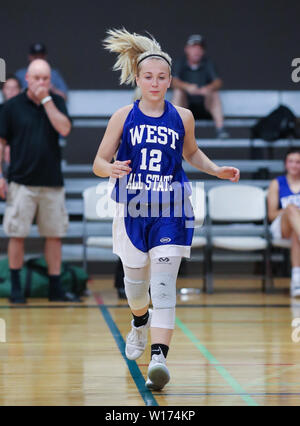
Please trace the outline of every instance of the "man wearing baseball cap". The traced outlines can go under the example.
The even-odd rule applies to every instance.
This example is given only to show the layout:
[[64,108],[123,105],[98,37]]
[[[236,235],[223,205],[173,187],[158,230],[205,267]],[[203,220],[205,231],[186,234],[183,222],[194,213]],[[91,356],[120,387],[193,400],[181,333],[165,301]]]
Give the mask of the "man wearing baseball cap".
[[222,81],[219,76],[212,61],[206,54],[206,40],[201,34],[192,34],[187,40],[184,50],[185,56],[175,63],[173,71],[173,90],[174,88],[172,103],[176,105],[188,108],[193,112],[195,119],[213,119],[216,127],[216,136],[219,138],[225,138],[229,136],[223,126],[224,121],[222,107],[220,97],[218,92],[222,85]]
[[[63,78],[58,70],[52,68],[51,73],[51,91],[56,94],[62,96],[66,100],[67,96],[68,88]],[[31,44],[29,48],[28,61],[30,63],[36,59],[42,59],[47,60],[47,54],[48,54],[46,46],[40,42],[36,42]],[[15,74],[21,83],[23,89],[27,89],[27,82],[25,77],[27,70],[27,66],[17,71]]]

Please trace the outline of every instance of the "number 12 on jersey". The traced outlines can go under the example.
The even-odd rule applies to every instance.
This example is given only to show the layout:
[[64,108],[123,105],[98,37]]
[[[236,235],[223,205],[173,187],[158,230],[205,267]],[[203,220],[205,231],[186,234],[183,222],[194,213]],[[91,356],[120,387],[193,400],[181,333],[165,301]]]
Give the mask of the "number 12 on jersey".
[[[151,171],[160,172],[161,170],[161,164],[157,164],[161,162],[162,155],[162,151],[161,151],[157,149],[151,149],[150,154],[150,159],[149,166],[148,170]],[[147,170],[147,148],[143,148],[141,151],[142,155],[142,159],[140,167],[140,169],[145,170]]]

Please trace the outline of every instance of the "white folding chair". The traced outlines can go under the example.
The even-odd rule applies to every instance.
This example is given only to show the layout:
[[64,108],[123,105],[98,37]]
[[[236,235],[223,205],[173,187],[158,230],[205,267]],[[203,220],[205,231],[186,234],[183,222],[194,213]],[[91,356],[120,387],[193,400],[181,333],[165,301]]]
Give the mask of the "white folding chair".
[[283,268],[282,272],[284,276],[289,276],[291,267],[290,259],[291,239],[277,238],[272,238],[271,241],[272,246],[277,248],[282,249],[281,251],[283,255]]
[[200,181],[192,181],[191,184],[192,189],[191,202],[193,207],[195,220],[195,230],[192,242],[192,248],[201,248],[205,246],[207,242],[207,238],[199,235],[198,229],[203,227],[205,219],[206,213],[206,194],[204,188],[204,183]]
[[[206,289],[206,268],[205,270],[207,253],[206,251],[207,239],[205,233],[205,229],[203,225],[205,220],[206,210],[206,196],[204,188],[204,183],[201,181],[191,181],[190,184],[192,189],[192,193],[190,197],[190,200],[193,207],[194,215],[195,219],[194,223],[195,227],[194,232],[192,243],[192,249],[204,249],[203,276],[203,288]],[[180,294],[196,293],[200,292],[200,288],[180,288]]]
[[83,265],[85,270],[87,270],[87,251],[88,247],[107,248],[112,248],[113,244],[111,235],[89,235],[87,227],[88,222],[101,222],[106,223],[109,228],[111,234],[111,228],[114,211],[113,212],[114,203],[110,198],[110,186],[107,179],[99,183],[98,185],[87,188],[83,191],[83,200],[84,204],[83,213]]
[[[264,256],[264,264],[265,270],[263,282],[263,290],[268,291],[273,288],[273,284],[271,270],[269,232],[267,222],[265,195],[264,190],[258,187],[239,184],[217,186],[213,188],[208,192],[209,234],[208,242],[210,249],[215,248],[241,252],[256,251],[261,252]],[[258,235],[254,235],[249,229],[239,230],[238,235],[234,235],[233,228],[231,236],[225,235],[215,235],[214,223],[222,223],[230,224],[236,224],[255,223],[260,222],[264,224],[262,234]],[[213,292],[212,253],[211,249],[208,264],[208,273],[207,280],[208,292]],[[232,228],[229,228],[230,233]]]

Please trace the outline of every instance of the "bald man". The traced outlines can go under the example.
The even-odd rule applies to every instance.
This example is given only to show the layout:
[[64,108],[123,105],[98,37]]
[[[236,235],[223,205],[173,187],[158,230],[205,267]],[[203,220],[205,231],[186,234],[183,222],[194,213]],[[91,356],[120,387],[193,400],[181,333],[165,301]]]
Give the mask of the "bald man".
[[[56,69],[52,68],[51,77],[51,90],[52,92],[61,96],[66,100],[67,96],[68,88],[60,72]],[[43,59],[47,61],[48,52],[46,46],[42,43],[38,42],[32,44],[29,49],[28,60],[29,65],[33,61],[37,59]],[[15,74],[19,80],[23,89],[27,89],[27,82],[26,77],[27,69],[26,67],[16,71]]]
[[24,253],[24,240],[29,234],[31,225],[35,216],[41,237],[45,237],[45,257],[48,265],[49,283],[49,301],[77,301],[73,294],[64,294],[61,288],[60,276],[61,266],[61,238],[66,234],[68,225],[68,216],[65,206],[65,200],[59,142],[59,135],[66,137],[71,129],[71,122],[65,104],[64,99],[60,96],[50,92],[51,76],[51,68],[45,60],[37,59],[29,65],[26,75],[28,89],[5,103],[1,112],[0,121],[0,136],[1,146],[9,144],[11,152],[11,161],[8,173],[8,187],[0,169],[0,196],[7,200],[4,218],[4,231],[9,238],[8,253],[12,287],[10,299],[12,303],[25,303],[25,298],[20,279],[20,271],[23,265]]

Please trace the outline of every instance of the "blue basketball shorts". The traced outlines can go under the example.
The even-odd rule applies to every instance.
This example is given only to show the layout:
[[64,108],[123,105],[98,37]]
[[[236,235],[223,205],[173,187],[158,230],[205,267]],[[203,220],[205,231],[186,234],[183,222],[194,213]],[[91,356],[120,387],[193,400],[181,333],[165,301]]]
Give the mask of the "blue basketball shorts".
[[123,264],[130,267],[137,268],[146,266],[151,259],[163,257],[179,256],[189,258],[194,230],[194,217],[183,215],[180,217],[164,217],[162,213],[158,216],[152,217],[144,217],[140,216],[134,217],[130,215],[126,214],[126,205],[120,203],[116,203],[116,210],[113,222],[113,252],[121,258]]

